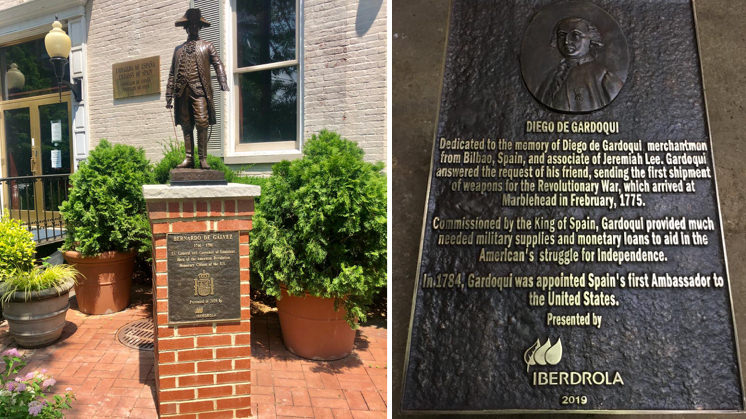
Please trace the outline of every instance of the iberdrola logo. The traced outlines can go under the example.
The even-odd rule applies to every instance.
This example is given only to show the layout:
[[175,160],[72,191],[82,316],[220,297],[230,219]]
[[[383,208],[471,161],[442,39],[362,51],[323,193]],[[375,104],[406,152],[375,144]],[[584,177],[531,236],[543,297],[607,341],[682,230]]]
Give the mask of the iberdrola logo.
[[537,341],[524,352],[524,360],[527,365],[527,372],[528,374],[531,365],[557,365],[561,360],[563,351],[560,337],[553,346],[549,338],[543,345],[538,338]]

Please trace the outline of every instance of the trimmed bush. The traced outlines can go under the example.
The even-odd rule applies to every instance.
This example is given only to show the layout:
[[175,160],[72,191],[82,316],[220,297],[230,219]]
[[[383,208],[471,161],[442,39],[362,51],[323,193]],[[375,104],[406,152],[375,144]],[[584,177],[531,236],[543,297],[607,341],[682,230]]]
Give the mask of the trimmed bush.
[[251,242],[252,266],[267,294],[279,297],[281,285],[285,287],[290,295],[302,296],[306,293],[319,297],[334,298],[347,310],[347,322],[356,328],[355,320],[365,321],[367,308],[378,291],[386,285],[386,178],[381,172],[383,165],[363,162],[363,151],[354,143],[333,132],[323,131],[306,142],[303,158],[292,162],[284,161],[273,166],[273,173],[262,190],[261,199],[257,205]]
[[100,144],[91,152],[89,157],[80,164],[79,168],[70,178],[72,186],[69,197],[59,208],[68,228],[62,250],[77,250],[84,256],[91,256],[107,251],[126,251],[134,247],[142,254],[147,254],[150,250],[150,227],[146,212],[142,188],[144,184],[153,182],[152,168],[143,150],[131,146],[118,144],[113,146],[106,140],[101,140]]
[[173,169],[185,159],[185,150],[182,142],[180,145],[175,142],[166,142],[162,144],[163,154],[163,158],[154,167],[153,172],[155,181],[159,184],[168,184],[170,177],[169,170]]
[[[183,143],[169,142],[163,144],[163,158],[154,168],[155,181],[160,184],[167,184],[170,179],[170,171],[183,161],[185,157],[185,149]],[[226,181],[230,183],[237,183],[263,186],[267,178],[248,176],[241,176],[225,164],[221,158],[208,154],[206,159],[211,169],[224,172]],[[194,165],[198,165],[198,160]]]
[[4,216],[0,221],[0,280],[12,276],[13,272],[30,270],[33,266],[35,251],[35,244],[33,240],[33,234],[25,228],[19,220]]

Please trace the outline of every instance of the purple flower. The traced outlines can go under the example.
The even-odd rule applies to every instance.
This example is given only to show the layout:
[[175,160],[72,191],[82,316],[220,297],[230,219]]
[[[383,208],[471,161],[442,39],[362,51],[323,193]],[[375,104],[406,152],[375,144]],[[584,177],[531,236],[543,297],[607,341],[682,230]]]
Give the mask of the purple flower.
[[6,389],[11,392],[15,390],[16,386],[16,383],[13,381],[11,381],[6,384]]
[[3,356],[20,357],[22,357],[16,348],[12,348],[7,350],[2,353]]
[[47,388],[52,386],[55,385],[56,381],[56,380],[52,378],[47,378],[49,379],[44,380],[42,384],[42,388],[47,389]]
[[33,401],[29,403],[28,409],[28,413],[32,416],[36,416],[40,413],[43,408],[43,404],[38,401]]
[[17,390],[19,392],[25,392],[27,387],[25,383],[21,382],[22,383],[18,383]]
[[29,380],[34,378],[36,376],[37,372],[33,371],[35,372],[30,372],[26,374],[25,379],[25,380]]

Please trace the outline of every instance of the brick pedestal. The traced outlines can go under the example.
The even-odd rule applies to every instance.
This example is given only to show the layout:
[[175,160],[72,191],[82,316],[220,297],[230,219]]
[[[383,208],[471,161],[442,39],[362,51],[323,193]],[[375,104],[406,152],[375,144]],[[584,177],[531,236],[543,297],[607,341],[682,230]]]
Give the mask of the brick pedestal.
[[[153,312],[156,329],[155,352],[155,366],[158,410],[161,417],[196,418],[242,418],[251,416],[251,376],[249,254],[249,238],[254,210],[254,197],[259,195],[259,186],[230,184],[225,186],[187,186],[145,185],[144,190],[152,229],[154,251]],[[221,322],[169,325],[167,246],[167,234],[185,233],[233,232],[239,231],[239,246],[241,321]]]

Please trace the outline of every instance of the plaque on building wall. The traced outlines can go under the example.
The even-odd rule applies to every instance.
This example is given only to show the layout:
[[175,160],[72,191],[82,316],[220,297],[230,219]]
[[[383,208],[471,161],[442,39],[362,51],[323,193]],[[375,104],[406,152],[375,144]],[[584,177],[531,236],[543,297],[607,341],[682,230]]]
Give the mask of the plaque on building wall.
[[167,234],[167,255],[169,324],[192,323],[241,320],[240,293],[239,232],[207,232],[201,233]]
[[113,87],[113,98],[117,99],[154,94],[160,94],[160,55],[146,58],[114,64],[112,65]]
[[404,375],[403,412],[711,411],[738,411],[744,408],[730,289],[702,83],[692,5],[683,0],[490,0],[453,0],[443,82]]

